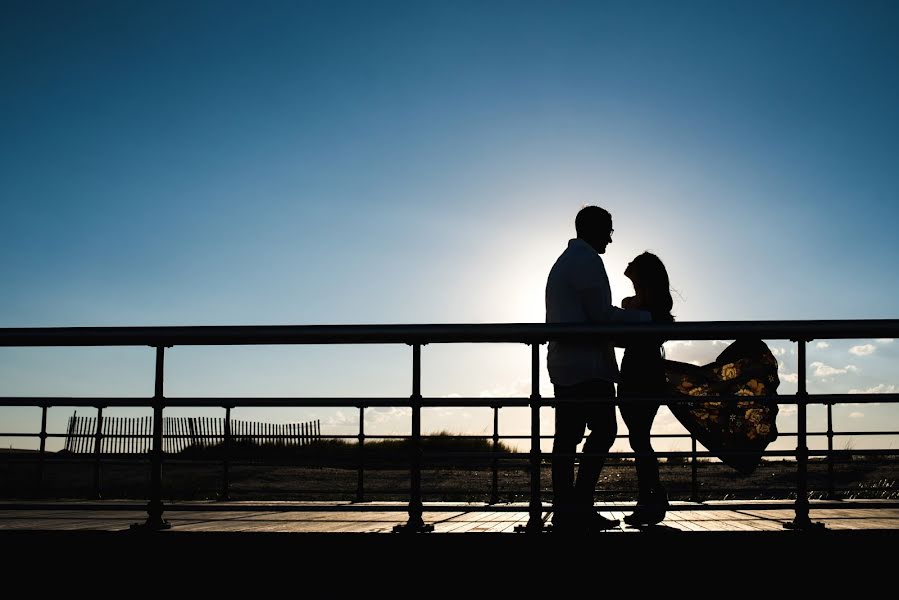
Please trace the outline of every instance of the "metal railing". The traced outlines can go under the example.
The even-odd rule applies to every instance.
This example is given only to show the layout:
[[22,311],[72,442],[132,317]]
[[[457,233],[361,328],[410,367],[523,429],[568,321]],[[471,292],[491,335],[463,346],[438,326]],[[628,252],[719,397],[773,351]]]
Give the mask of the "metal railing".
[[[574,341],[609,337],[627,342],[658,340],[780,339],[795,342],[798,348],[798,389],[795,396],[757,396],[753,400],[778,404],[795,404],[798,408],[798,427],[796,448],[792,451],[766,451],[764,456],[791,456],[796,458],[797,478],[795,517],[790,527],[801,530],[815,527],[809,517],[808,484],[808,457],[826,455],[833,490],[833,437],[832,406],[842,403],[899,402],[899,394],[850,394],[808,395],[806,377],[806,343],[814,339],[854,339],[899,337],[899,320],[857,320],[849,321],[790,321],[692,322],[661,324],[572,325],[564,324],[393,325],[49,328],[0,328],[0,347],[71,346],[149,346],[155,348],[155,390],[152,398],[46,397],[0,397],[0,406],[29,406],[42,408],[40,434],[0,433],[0,437],[40,437],[39,472],[42,480],[47,438],[66,435],[47,433],[47,409],[56,406],[92,406],[98,408],[97,449],[101,448],[103,409],[110,407],[150,407],[153,411],[150,496],[144,528],[166,529],[162,492],[163,436],[163,410],[172,407],[220,407],[225,409],[225,454],[222,497],[228,498],[228,447],[231,440],[230,411],[237,406],[268,407],[359,407],[360,415],[359,433],[354,436],[327,436],[358,439],[359,449],[357,500],[364,499],[365,440],[379,437],[364,434],[364,412],[367,407],[411,407],[410,497],[407,523],[396,530],[414,532],[433,529],[424,522],[421,483],[422,458],[421,409],[428,407],[486,407],[494,410],[493,440],[493,451],[482,457],[497,461],[500,407],[529,407],[531,416],[530,453],[503,454],[503,458],[528,458],[530,467],[529,521],[525,531],[541,531],[543,527],[540,473],[543,459],[554,455],[541,450],[542,434],[540,409],[566,403],[593,402],[597,399],[544,398],[540,392],[540,345],[551,340]],[[167,398],[164,393],[165,349],[175,346],[204,345],[259,345],[264,344],[404,344],[412,347],[412,395],[408,398]],[[424,398],[421,393],[421,346],[438,343],[521,343],[531,347],[531,396],[524,398]],[[827,407],[828,430],[820,434],[807,432],[807,406],[818,403]],[[690,452],[657,452],[657,456],[689,456],[692,460],[691,471],[693,498],[698,500],[697,459],[713,454],[697,450],[695,438]],[[810,452],[807,442],[809,435],[827,435],[828,451]],[[684,399],[666,398],[628,398],[628,402],[654,402],[669,405]],[[93,478],[99,496],[100,462],[97,453]],[[45,504],[6,505],[2,508],[52,508]],[[496,462],[493,462],[492,500],[497,498]],[[899,435],[894,431],[854,432],[858,435]],[[888,454],[889,450],[857,451],[853,454]],[[716,397],[716,400],[737,402],[743,397]],[[117,508],[106,505],[78,505],[82,508]],[[619,457],[635,457],[636,453],[609,453]],[[270,510],[271,506],[257,506],[258,510]],[[688,437],[676,434],[656,437]],[[253,510],[242,504],[241,510]]]

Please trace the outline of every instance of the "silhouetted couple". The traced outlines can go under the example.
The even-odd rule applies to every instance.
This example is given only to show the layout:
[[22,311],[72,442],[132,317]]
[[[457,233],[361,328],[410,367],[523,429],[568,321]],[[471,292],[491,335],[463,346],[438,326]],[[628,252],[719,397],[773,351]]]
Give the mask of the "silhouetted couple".
[[[547,363],[556,398],[594,398],[600,401],[586,404],[557,403],[553,453],[552,472],[554,501],[552,526],[558,531],[604,530],[617,526],[619,521],[604,518],[594,510],[594,492],[607,454],[615,440],[617,427],[614,403],[601,401],[615,397],[614,383],[618,383],[618,397],[661,396],[666,393],[665,366],[661,348],[662,340],[643,341],[626,344],[620,373],[611,341],[601,340],[581,343],[550,342]],[[649,253],[640,254],[628,266],[624,274],[633,282],[635,295],[624,299],[621,309],[612,305],[610,286],[601,255],[612,240],[612,216],[602,208],[588,205],[578,213],[575,222],[577,238],[572,239],[551,270],[546,287],[546,323],[672,322],[668,273],[659,258]],[[650,442],[651,425],[660,405],[622,402],[619,408],[629,431],[629,443],[637,456],[638,495],[636,510],[624,520],[630,525],[650,525],[663,521],[668,505],[666,490],[660,483],[658,462]],[[574,476],[575,452],[589,426],[590,432],[585,442],[576,480]]]

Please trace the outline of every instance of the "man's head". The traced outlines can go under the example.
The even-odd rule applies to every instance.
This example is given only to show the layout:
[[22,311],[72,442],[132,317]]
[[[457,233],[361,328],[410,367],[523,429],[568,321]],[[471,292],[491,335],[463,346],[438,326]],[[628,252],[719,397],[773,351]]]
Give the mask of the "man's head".
[[597,206],[586,206],[578,212],[575,222],[577,237],[587,242],[600,254],[604,253],[607,245],[612,242],[611,235],[613,231],[611,214],[607,211]]

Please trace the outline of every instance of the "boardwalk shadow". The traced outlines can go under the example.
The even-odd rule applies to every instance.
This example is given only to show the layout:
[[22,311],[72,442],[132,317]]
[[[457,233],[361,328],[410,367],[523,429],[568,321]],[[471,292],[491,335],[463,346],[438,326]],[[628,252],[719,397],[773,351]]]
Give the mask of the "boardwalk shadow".
[[655,525],[624,525],[624,530],[637,530],[642,533],[657,534],[661,535],[666,534],[684,533],[680,529],[662,524],[657,524]]

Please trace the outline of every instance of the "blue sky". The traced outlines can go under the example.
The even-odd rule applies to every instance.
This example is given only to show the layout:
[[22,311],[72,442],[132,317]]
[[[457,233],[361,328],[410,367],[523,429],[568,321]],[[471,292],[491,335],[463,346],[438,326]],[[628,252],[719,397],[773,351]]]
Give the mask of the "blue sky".
[[[622,273],[630,258],[649,248],[669,266],[679,320],[896,318],[899,193],[899,10],[892,2],[265,2],[5,2],[0,9],[0,184],[4,232],[0,240],[0,326],[540,322],[546,273],[573,233],[573,217],[582,204],[598,204],[613,212],[616,236],[605,258],[616,302],[632,292]],[[409,395],[409,349],[381,346],[360,348],[175,348],[167,362],[169,395]],[[152,352],[147,349],[1,349],[0,394],[149,395],[152,391]],[[426,347],[424,358],[426,395],[524,394],[529,380],[527,350],[515,347]],[[859,339],[811,349],[812,391],[895,390],[895,343]],[[244,411],[245,416],[283,422],[322,417],[327,432],[353,432],[353,411]],[[845,407],[840,423],[853,430],[899,428],[899,416],[886,406]],[[478,411],[436,411],[425,415],[425,428],[481,432],[488,422]],[[391,433],[408,427],[404,411],[373,411],[371,430]],[[3,429],[21,431],[36,428],[33,408],[4,410]],[[671,347],[671,357],[704,362],[718,354],[713,344]],[[771,342],[783,351],[783,391],[794,391],[795,359],[787,342]],[[509,431],[522,432],[527,418],[509,411]],[[50,425],[64,423],[69,409],[53,409]]]

